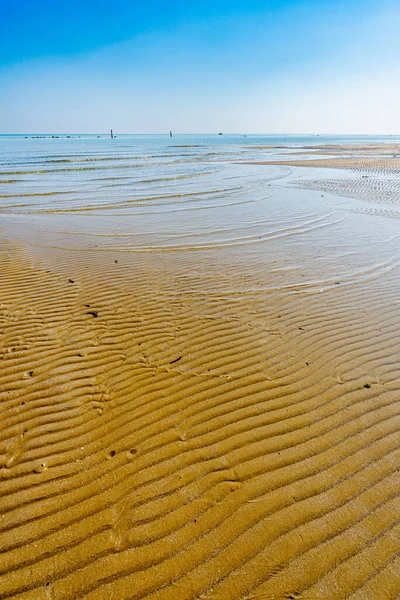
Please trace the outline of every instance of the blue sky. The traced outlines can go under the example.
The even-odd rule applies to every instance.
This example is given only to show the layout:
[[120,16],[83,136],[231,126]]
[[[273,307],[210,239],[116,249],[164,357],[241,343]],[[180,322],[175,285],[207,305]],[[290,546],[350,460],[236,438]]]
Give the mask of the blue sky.
[[226,132],[373,133],[400,133],[400,0],[263,0],[231,1],[219,0],[166,1],[105,0],[0,0],[2,31],[0,39],[0,133],[22,132],[103,132],[111,127],[122,133],[156,133],[172,129],[176,132]]

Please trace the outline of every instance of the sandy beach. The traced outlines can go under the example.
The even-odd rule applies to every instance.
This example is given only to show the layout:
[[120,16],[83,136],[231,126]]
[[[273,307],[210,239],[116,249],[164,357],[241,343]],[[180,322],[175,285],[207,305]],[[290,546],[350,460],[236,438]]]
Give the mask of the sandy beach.
[[268,146],[201,148],[173,147],[132,156],[121,144],[120,155],[102,148],[71,157],[65,149],[52,157],[45,148],[39,162],[1,167],[0,306],[1,439],[0,490],[0,598],[71,600],[195,599],[226,600],[275,599],[390,600],[400,595],[399,529],[400,325],[398,226],[400,211],[399,144],[298,147]]

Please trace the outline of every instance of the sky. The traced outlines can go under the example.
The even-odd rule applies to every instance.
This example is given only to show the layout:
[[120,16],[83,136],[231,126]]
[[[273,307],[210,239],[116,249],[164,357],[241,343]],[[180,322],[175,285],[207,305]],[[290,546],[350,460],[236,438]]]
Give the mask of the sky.
[[279,133],[400,134],[400,0],[152,0],[0,0],[0,133],[102,133],[112,128],[119,133],[164,133],[171,129],[176,133]]

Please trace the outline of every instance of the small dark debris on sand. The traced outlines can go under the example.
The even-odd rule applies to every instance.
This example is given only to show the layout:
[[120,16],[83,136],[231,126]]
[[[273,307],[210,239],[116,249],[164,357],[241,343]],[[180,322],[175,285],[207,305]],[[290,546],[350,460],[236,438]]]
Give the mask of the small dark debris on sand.
[[170,362],[170,364],[174,364],[181,360],[182,358],[182,356],[179,356],[179,357]]

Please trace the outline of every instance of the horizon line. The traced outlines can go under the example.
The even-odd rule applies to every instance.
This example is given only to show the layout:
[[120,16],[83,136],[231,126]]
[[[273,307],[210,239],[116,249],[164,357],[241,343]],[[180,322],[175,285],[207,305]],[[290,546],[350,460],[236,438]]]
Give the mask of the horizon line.
[[[175,133],[172,131],[173,135],[208,135],[217,136],[221,134],[225,136],[232,135],[283,136],[306,136],[310,137],[327,136],[399,136],[400,132],[384,133],[360,133],[362,132],[352,133],[337,132],[331,133],[321,132],[317,133],[301,132],[279,133],[257,132],[209,132],[205,133],[191,132],[181,132]],[[39,135],[43,136],[62,135],[83,135],[92,136],[97,135],[106,136],[110,136],[110,130],[106,132],[93,132],[95,133],[83,132],[26,132],[16,133],[18,132],[6,133],[0,133],[0,136],[32,136]],[[135,135],[139,136],[144,135],[164,135],[169,137],[169,131],[140,133],[122,132],[115,132],[113,129],[113,135]]]

